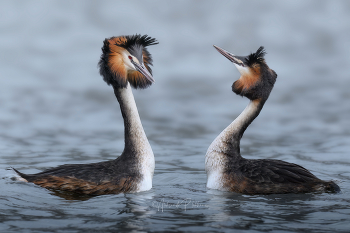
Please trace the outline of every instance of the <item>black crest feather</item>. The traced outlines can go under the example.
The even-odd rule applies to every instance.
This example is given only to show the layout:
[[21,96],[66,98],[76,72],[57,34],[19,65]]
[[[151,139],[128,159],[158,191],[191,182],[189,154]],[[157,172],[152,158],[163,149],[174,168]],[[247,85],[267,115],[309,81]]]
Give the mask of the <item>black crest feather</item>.
[[155,38],[152,38],[147,35],[140,36],[142,35],[138,34],[134,34],[136,35],[129,36],[125,36],[126,40],[126,41],[123,42],[118,44],[117,45],[126,49],[127,49],[135,45],[140,45],[144,47],[150,46],[151,45],[155,45],[159,43],[160,42],[157,42]]
[[263,46],[261,46],[255,53],[251,53],[248,57],[246,61],[248,66],[250,66],[257,63],[258,64],[263,64],[264,62],[264,57],[266,54],[266,52]]

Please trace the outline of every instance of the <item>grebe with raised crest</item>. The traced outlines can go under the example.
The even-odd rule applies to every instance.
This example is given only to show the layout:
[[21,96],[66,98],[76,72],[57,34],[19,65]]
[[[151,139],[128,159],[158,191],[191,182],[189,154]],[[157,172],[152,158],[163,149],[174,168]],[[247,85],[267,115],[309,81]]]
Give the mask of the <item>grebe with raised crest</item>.
[[264,48],[260,47],[256,52],[246,56],[236,56],[214,45],[218,52],[219,52],[233,63],[241,74],[240,78],[232,84],[232,91],[237,94],[248,98],[250,102],[243,112],[226,128],[218,135],[208,148],[205,159],[205,168],[207,175],[207,188],[222,190],[246,194],[272,194],[295,193],[322,192],[340,192],[339,186],[332,181],[324,181],[319,179],[306,169],[299,165],[278,160],[268,159],[246,159],[241,156],[240,151],[240,141],[246,129],[259,114],[268,98],[277,78],[277,74],[267,65],[264,56],[266,54]]
[[112,85],[116,97],[120,105],[122,116],[124,120],[125,147],[123,152],[117,159],[109,161],[87,164],[68,164],[49,169],[39,173],[30,175],[22,173],[14,169],[21,177],[27,181],[49,189],[66,191],[81,194],[94,195],[111,194],[146,191],[152,188],[152,182],[155,165],[154,154],[142,126],[134,98],[132,93],[131,86],[135,88],[145,88],[149,86],[154,82],[150,65],[152,65],[152,58],[146,47],[157,44],[157,40],[146,35],[142,36],[137,34],[130,36],[122,36],[105,39],[99,64],[100,73],[104,80],[108,85]]

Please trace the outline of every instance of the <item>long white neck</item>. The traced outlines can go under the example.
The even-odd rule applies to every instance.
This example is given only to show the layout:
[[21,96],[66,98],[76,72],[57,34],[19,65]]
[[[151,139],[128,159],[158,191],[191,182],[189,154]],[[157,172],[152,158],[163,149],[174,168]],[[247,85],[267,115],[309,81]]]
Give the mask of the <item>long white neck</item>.
[[205,168],[207,175],[207,187],[215,189],[223,189],[225,180],[223,176],[227,168],[227,165],[232,163],[234,161],[238,161],[242,158],[240,154],[240,141],[243,134],[246,129],[249,125],[259,114],[265,101],[257,100],[252,100],[248,105],[242,113],[227,127],[221,132],[211,144],[208,149],[206,154],[205,161]]
[[133,164],[137,166],[137,171],[142,175],[142,179],[139,184],[138,191],[143,191],[148,190],[152,188],[152,180],[154,172],[155,166],[155,161],[153,152],[143,128],[142,125],[132,91],[129,82],[126,88],[114,88],[114,91],[120,105],[121,110],[124,121],[125,133],[125,147],[123,152],[121,156],[128,158]]
[[151,150],[151,148],[143,128],[139,115],[132,91],[129,82],[126,88],[115,88],[115,94],[119,102],[122,114],[124,120],[125,132],[125,149],[129,150],[130,149],[134,151],[138,151],[140,152],[144,150]]
[[231,156],[240,156],[240,141],[243,134],[246,129],[251,123],[259,114],[263,106],[265,101],[259,100],[252,100],[240,115],[227,127],[219,134],[209,147],[208,152],[214,150],[218,152],[222,152],[227,154]]

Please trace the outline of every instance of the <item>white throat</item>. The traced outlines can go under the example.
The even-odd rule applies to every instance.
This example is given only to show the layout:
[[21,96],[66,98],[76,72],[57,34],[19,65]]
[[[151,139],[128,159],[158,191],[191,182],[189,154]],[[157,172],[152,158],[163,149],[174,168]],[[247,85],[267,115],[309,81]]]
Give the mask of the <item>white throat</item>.
[[150,149],[150,146],[141,122],[133,94],[129,82],[126,88],[121,88],[118,90],[120,94],[120,102],[123,114],[125,126],[126,133],[129,138],[131,144],[133,145],[134,149],[139,150]]

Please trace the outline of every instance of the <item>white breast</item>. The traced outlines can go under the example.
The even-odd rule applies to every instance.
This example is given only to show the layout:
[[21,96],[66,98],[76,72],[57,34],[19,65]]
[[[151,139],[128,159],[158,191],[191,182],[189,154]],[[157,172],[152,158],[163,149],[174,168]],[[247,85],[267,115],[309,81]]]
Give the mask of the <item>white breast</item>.
[[151,189],[152,187],[152,182],[155,166],[155,161],[152,149],[151,149],[150,145],[147,147],[145,147],[145,150],[143,155],[139,157],[140,163],[140,172],[142,175],[142,180],[138,186],[138,192],[142,191],[146,191]]
[[217,145],[218,141],[215,140],[208,149],[205,160],[205,168],[207,175],[207,188],[216,189],[221,189],[223,186],[223,174],[225,165],[227,162],[226,156],[222,153],[221,154],[222,149],[220,145]]

